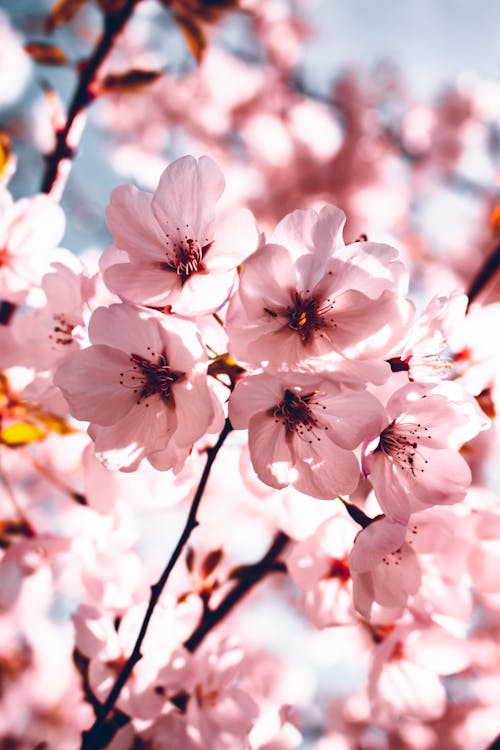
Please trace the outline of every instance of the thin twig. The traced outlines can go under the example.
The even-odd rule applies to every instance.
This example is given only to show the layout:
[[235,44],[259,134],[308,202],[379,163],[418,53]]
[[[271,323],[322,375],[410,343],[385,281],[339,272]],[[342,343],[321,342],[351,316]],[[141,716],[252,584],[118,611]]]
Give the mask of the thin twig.
[[260,561],[252,565],[244,566],[239,573],[239,579],[231,590],[214,610],[207,609],[200,623],[184,644],[185,648],[190,652],[194,652],[208,634],[239,602],[249,591],[267,575],[273,572],[283,571],[284,567],[276,561],[291,539],[284,532],[277,532],[272,544],[267,552]]
[[113,709],[122,689],[130,676],[135,665],[142,657],[141,647],[154,611],[169,577],[192,532],[199,525],[196,516],[212,466],[219,451],[232,428],[231,423],[227,419],[215,445],[207,450],[207,460],[191,506],[185,526],[174,550],[159,580],[152,586],[149,604],[133,649],[116,680],[106,700],[98,710],[96,720],[90,729],[83,733],[83,738],[81,750],[99,750],[107,745],[111,739],[109,726],[105,724],[105,719]]
[[52,152],[46,156],[46,166],[42,181],[41,192],[50,193],[56,181],[60,164],[63,160],[73,158],[74,151],[69,141],[69,136],[75,120],[94,98],[91,88],[100,67],[112,49],[116,37],[123,29],[129,19],[138,0],[127,0],[121,10],[116,13],[110,13],[105,16],[103,32],[92,54],[81,66],[78,84],[69,107],[64,126],[56,132],[56,143]]
[[472,282],[467,292],[468,298],[468,307],[499,269],[500,267],[500,245],[498,245],[479,270]]
[[486,750],[500,750],[500,734],[487,746]]
[[8,301],[4,300],[0,300],[0,325],[8,325],[13,317],[17,308],[17,305]]

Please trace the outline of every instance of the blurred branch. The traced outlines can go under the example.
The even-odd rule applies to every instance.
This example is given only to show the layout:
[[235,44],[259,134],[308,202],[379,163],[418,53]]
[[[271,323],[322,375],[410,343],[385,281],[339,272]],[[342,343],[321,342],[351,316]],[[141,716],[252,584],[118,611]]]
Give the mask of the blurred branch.
[[278,562],[278,557],[288,544],[291,539],[284,533],[278,531],[269,549],[259,562],[251,565],[242,566],[233,572],[233,577],[237,577],[237,583],[214,610],[207,608],[200,623],[184,644],[185,648],[190,652],[194,652],[208,634],[241,600],[253,587],[269,574],[275,572],[283,572],[285,569],[283,564]]
[[168,579],[192,532],[199,525],[196,516],[208,479],[214,461],[226,438],[233,428],[227,419],[215,445],[207,449],[207,460],[194,497],[190,509],[184,529],[166,566],[158,581],[151,588],[151,594],[148,606],[138,635],[132,651],[117,678],[106,700],[96,711],[96,720],[90,729],[83,733],[83,738],[81,750],[99,750],[107,745],[116,731],[105,720],[114,707],[122,689],[130,676],[136,663],[142,658],[141,647],[147,632],[150,621]]
[[0,325],[8,325],[12,318],[15,313],[17,306],[10,302],[4,300],[0,300]]
[[76,118],[89,104],[94,97],[91,91],[91,86],[95,79],[100,67],[110,52],[117,36],[123,29],[129,19],[138,0],[127,0],[118,12],[105,14],[103,32],[91,56],[81,64],[79,81],[69,108],[64,126],[56,132],[56,141],[53,151],[46,156],[46,165],[41,187],[41,192],[50,194],[56,182],[60,165],[64,160],[73,158],[74,150],[70,143],[70,134]]
[[500,734],[487,746],[486,750],[500,750]]
[[483,289],[500,267],[500,245],[498,245],[487,259],[471,283],[467,292],[469,300],[468,303],[468,307]]

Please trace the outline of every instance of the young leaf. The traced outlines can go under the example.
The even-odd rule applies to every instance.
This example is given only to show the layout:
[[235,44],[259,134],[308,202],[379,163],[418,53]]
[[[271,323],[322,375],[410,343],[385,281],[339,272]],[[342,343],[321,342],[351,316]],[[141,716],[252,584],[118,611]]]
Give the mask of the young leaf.
[[50,44],[34,42],[25,45],[24,50],[38,63],[48,65],[62,65],[66,64],[67,60],[65,53],[58,47]]
[[163,74],[162,71],[154,70],[130,69],[124,73],[112,74],[107,75],[98,83],[99,92],[104,93],[130,93],[154,82]]
[[49,32],[53,31],[57,26],[63,25],[70,21],[88,0],[57,0],[49,14],[45,22],[45,30]]

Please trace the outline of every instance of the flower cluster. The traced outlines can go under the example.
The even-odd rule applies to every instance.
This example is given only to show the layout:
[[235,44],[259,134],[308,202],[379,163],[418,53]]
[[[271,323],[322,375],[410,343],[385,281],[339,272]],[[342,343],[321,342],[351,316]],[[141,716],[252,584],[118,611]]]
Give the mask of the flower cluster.
[[[452,375],[441,356],[455,321],[464,317],[463,294],[434,298],[419,319],[407,295],[408,273],[395,248],[363,239],[347,245],[343,243],[344,213],[335,206],[293,211],[268,235],[260,232],[249,210],[218,211],[225,178],[212,158],[184,156],[166,168],[153,195],[127,185],[114,190],[106,216],[113,240],[94,275],[74,262],[53,262],[32,286],[48,303],[17,317],[5,331],[4,369],[15,379],[14,365],[22,364],[25,375],[24,396],[14,396],[5,385],[6,413],[15,429],[16,405],[36,399],[38,413],[28,413],[31,420],[57,420],[71,432],[69,417],[89,423],[84,470],[89,506],[113,517],[130,490],[111,470],[140,474],[147,488],[160,481],[174,503],[190,492],[205,442],[223,429],[248,430],[248,463],[242,467],[251,505],[256,494],[295,499],[307,516],[307,505],[323,501],[323,522],[314,521],[310,531],[293,526],[291,509],[281,511],[280,532],[298,540],[286,562],[292,580],[304,593],[305,613],[317,627],[340,625],[354,629],[363,621],[381,647],[375,654],[368,689],[374,708],[389,723],[401,707],[385,694],[390,670],[400,669],[422,689],[442,690],[439,675],[464,669],[468,661],[423,673],[420,661],[435,628],[440,638],[448,638],[432,618],[440,609],[429,583],[440,556],[447,553],[472,477],[465,447],[490,424],[460,373]],[[164,736],[186,747],[236,748],[269,720],[256,684],[258,669],[235,642],[219,640],[195,657],[190,646],[220,585],[213,572],[221,565],[222,547],[207,554],[190,588],[176,600],[161,596],[141,650],[142,659],[116,700],[116,707],[143,725],[141,741]],[[116,567],[96,589],[97,574],[82,568],[85,593],[74,618],[77,650],[95,698],[104,702],[132,651],[146,606],[116,581]],[[7,201],[3,220],[6,245],[2,279],[4,298],[16,302],[29,294],[22,260],[37,229],[39,197],[17,210]],[[68,554],[74,542],[29,529],[28,540],[7,552],[0,565],[3,607],[15,607],[24,577],[40,567],[31,536],[46,560]],[[102,546],[105,537],[78,541],[106,567],[115,556],[130,559],[125,568],[138,574],[129,539],[116,539],[113,553]],[[473,540],[463,529],[471,550],[469,574],[479,588],[499,591],[491,579],[487,542],[474,553]],[[442,698],[422,707],[418,693],[403,711],[417,717],[441,716]],[[15,210],[27,212],[32,234],[19,235]],[[204,530],[211,527],[209,495],[202,513]],[[415,366],[419,356],[431,359],[435,368]],[[106,482],[111,493],[106,503],[99,497]],[[282,717],[278,733],[295,723]],[[187,560],[188,571],[194,576],[194,558]],[[217,504],[215,516],[228,514]]]

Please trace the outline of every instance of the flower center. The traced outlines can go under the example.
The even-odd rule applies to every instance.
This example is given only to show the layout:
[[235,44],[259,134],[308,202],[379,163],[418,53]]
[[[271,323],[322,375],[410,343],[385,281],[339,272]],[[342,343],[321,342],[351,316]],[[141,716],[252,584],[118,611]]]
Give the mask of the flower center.
[[293,293],[291,304],[284,308],[263,307],[264,311],[273,318],[285,318],[287,327],[297,332],[301,339],[303,344],[307,344],[313,337],[315,333],[319,331],[319,336],[324,338],[325,334],[320,330],[336,327],[335,320],[327,315],[334,309],[335,301],[330,298],[322,300],[317,296],[309,296],[310,290],[306,290],[305,295],[297,291]]
[[179,245],[176,249],[176,271],[179,276],[187,278],[192,273],[197,271],[202,260],[203,254],[202,248],[198,242],[192,239],[187,239],[185,245]]
[[205,237],[205,245],[190,236],[191,230],[188,224],[183,231],[180,227],[175,227],[175,233],[172,229],[170,234],[165,233],[166,249],[165,255],[167,259],[163,267],[167,270],[174,271],[180,278],[183,285],[192,273],[207,271],[202,260],[211,247],[214,242]]
[[[390,460],[402,469],[409,469],[414,476],[419,472],[423,472],[425,468],[421,465],[429,462],[422,458],[418,451],[419,442],[424,437],[430,438],[430,435],[423,435],[421,431],[428,432],[428,427],[422,428],[420,423],[413,424],[411,423],[397,424],[394,420],[380,435],[379,445],[377,446],[376,451],[382,450]],[[417,459],[420,459],[420,465],[417,467]]]
[[55,344],[63,346],[68,346],[72,344],[74,340],[72,336],[72,332],[75,326],[66,319],[62,313],[53,314],[54,325],[51,333],[48,337],[52,344]]
[[[137,404],[153,395],[158,395],[169,404],[173,401],[172,387],[175,383],[184,378],[185,373],[172,370],[168,363],[165,353],[163,352],[159,357],[157,362],[151,361],[138,354],[131,354],[130,359],[132,366],[132,370],[129,376],[133,390],[137,395]],[[121,372],[120,385],[130,385],[124,379],[128,373]]]
[[287,435],[290,437],[294,434],[312,444],[312,437],[319,441],[321,437],[313,431],[315,430],[326,430],[329,428],[324,425],[315,417],[309,404],[326,408],[313,399],[319,394],[315,391],[300,395],[286,388],[284,394],[284,398],[271,412],[277,422],[281,420],[284,423]]
[[347,582],[350,578],[350,570],[347,563],[345,559],[340,559],[332,558],[328,572],[326,578],[336,578],[340,579],[343,583]]
[[286,317],[289,319],[288,326],[297,332],[305,344],[308,341],[313,333],[323,327],[324,324],[319,309],[319,301],[313,297],[303,299],[301,293],[294,292],[294,304],[290,306],[286,309]]

